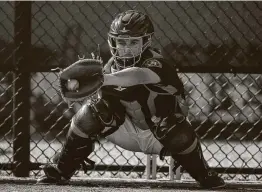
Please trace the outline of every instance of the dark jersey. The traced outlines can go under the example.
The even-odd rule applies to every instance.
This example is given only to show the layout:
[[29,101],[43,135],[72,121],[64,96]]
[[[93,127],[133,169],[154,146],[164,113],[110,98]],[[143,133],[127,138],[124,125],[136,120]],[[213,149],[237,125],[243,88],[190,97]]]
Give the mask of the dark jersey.
[[[161,80],[158,84],[141,84],[128,87],[106,86],[102,88],[103,96],[110,98],[116,102],[120,102],[125,108],[126,114],[131,118],[132,122],[142,129],[148,129],[152,124],[152,120],[151,120],[153,116],[160,117],[165,117],[175,108],[176,102],[176,94],[183,94],[184,89],[182,83],[172,65],[167,61],[163,59],[161,55],[154,51],[150,49],[144,52],[139,62],[136,66],[148,68],[155,72],[159,76]],[[114,70],[114,61],[112,58],[105,66],[105,70],[109,73]]]

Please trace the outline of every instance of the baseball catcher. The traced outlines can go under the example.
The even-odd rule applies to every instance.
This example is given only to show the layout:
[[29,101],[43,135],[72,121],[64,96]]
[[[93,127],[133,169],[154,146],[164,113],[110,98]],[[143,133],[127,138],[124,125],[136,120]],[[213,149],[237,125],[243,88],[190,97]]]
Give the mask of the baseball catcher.
[[204,158],[199,139],[187,119],[179,101],[185,97],[183,84],[173,68],[174,64],[164,59],[158,51],[151,47],[152,39],[154,32],[153,24],[147,15],[134,10],[129,10],[117,15],[111,25],[108,35],[108,42],[112,56],[105,65],[100,58],[85,59],[81,59],[64,70],[60,74],[61,93],[65,101],[72,101],[87,100],[72,119],[70,128],[62,150],[56,160],[56,165],[48,165],[43,168],[45,175],[39,179],[37,183],[59,183],[69,181],[76,170],[88,163],[94,164],[87,158],[94,150],[94,141],[103,137],[123,148],[137,152],[143,152],[147,154],[158,154],[162,157],[170,154],[203,188],[217,188],[225,185],[224,181],[219,177],[217,173],[211,170]]

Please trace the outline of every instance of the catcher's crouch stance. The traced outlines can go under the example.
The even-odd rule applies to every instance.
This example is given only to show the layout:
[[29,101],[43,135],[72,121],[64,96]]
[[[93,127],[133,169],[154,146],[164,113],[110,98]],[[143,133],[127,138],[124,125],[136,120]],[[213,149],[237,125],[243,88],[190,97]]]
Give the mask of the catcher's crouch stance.
[[[171,155],[203,188],[215,188],[224,186],[224,181],[213,171],[209,167],[203,156],[199,140],[194,130],[186,118],[179,105],[178,99],[184,97],[184,92],[183,85],[172,66],[156,51],[151,48],[151,42],[154,31],[152,23],[147,15],[133,10],[130,10],[117,15],[110,28],[108,41],[112,55],[112,57],[103,68],[103,74],[96,78],[103,78],[100,91],[101,98],[89,105],[85,103],[73,118],[67,139],[59,156],[56,161],[56,166],[49,165],[43,168],[46,175],[38,180],[39,183],[58,183],[70,179],[77,169],[86,161],[93,150],[93,146],[95,139],[102,136],[107,138],[112,142],[128,150],[144,152],[150,154],[158,154],[162,157],[166,155]],[[62,94],[64,91],[64,97],[84,97],[83,93],[79,92],[65,94],[65,92],[71,92],[63,88],[63,82],[73,77],[80,80],[80,88],[84,92],[86,88],[82,88],[81,84],[90,84],[96,79],[94,75],[90,78],[87,73],[86,81],[82,70],[74,70],[74,63],[73,66],[68,68],[65,72],[67,77],[62,81]],[[77,75],[74,71],[82,72],[83,74]],[[85,58],[78,63],[85,62]]]

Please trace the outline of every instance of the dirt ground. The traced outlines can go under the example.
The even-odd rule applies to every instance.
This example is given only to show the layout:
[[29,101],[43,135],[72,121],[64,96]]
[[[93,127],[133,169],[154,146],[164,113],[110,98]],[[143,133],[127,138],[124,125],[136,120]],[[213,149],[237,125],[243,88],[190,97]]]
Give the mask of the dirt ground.
[[96,187],[78,186],[74,186],[70,185],[66,186],[48,185],[25,184],[17,184],[7,183],[9,184],[4,184],[0,185],[0,191],[7,192],[5,191],[12,192],[64,192],[189,192],[193,191],[196,192],[213,192],[217,191],[222,192],[238,192],[243,191],[250,192],[261,191],[262,189],[247,189],[249,188],[241,189],[231,189],[209,190],[187,189],[174,189],[152,188],[124,188],[126,187],[121,188],[117,187],[118,188],[110,187]]

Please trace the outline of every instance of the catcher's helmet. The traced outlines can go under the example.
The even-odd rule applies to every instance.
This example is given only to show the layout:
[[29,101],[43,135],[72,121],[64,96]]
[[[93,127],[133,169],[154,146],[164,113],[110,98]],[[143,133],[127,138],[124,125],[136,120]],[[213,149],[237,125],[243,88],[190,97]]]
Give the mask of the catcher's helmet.
[[[110,49],[111,53],[115,59],[117,64],[120,69],[133,66],[140,61],[141,55],[151,44],[152,40],[152,36],[154,32],[154,28],[152,23],[150,19],[146,14],[133,10],[128,10],[117,15],[113,21],[110,28],[108,35],[108,42]],[[126,50],[122,50],[117,46],[118,42],[122,42],[124,41],[129,42],[124,45]],[[123,55],[123,53],[131,52],[133,53],[128,55]],[[134,48],[129,47],[127,46],[133,43]],[[135,52],[134,49],[138,49]]]

